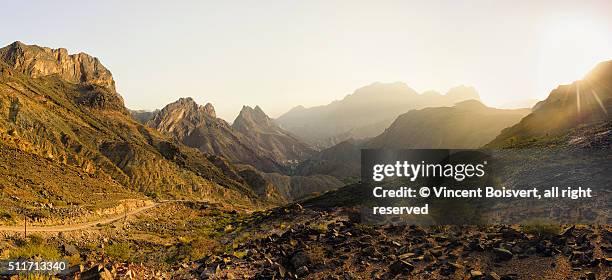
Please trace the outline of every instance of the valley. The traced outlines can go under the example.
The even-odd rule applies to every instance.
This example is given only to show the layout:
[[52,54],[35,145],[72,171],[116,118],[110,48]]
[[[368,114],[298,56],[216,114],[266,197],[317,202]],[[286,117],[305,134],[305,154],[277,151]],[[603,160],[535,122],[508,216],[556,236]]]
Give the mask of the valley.
[[[313,108],[296,107],[275,120],[269,117],[260,106],[244,106],[232,124],[217,116],[213,103],[199,104],[187,96],[154,111],[128,110],[116,88],[113,76],[98,59],[85,53],[69,54],[66,49],[54,49],[16,42],[0,49],[0,259],[42,260],[61,259],[70,262],[68,279],[494,279],[607,279],[612,277],[612,231],[608,212],[589,213],[598,223],[563,224],[534,221],[488,225],[456,225],[422,226],[390,223],[383,225],[367,223],[359,209],[372,196],[360,180],[361,149],[490,149],[509,163],[497,177],[512,194],[520,184],[596,184],[604,190],[597,203],[609,206],[609,183],[603,175],[609,167],[612,129],[612,61],[602,62],[582,80],[554,89],[547,98],[529,109],[499,109],[484,105],[474,87],[462,86],[453,88],[443,95],[432,91],[419,93],[402,83],[376,83],[359,89],[341,100]],[[528,213],[503,212],[514,217]],[[523,210],[528,207],[517,202],[516,209]],[[9,279],[28,279],[17,275]]]

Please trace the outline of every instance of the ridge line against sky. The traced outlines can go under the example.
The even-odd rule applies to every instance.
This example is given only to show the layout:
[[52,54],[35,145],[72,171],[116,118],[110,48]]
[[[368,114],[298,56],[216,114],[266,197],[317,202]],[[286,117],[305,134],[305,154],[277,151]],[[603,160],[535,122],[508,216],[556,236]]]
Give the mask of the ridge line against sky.
[[273,118],[298,105],[308,107],[328,104],[370,83],[402,81],[419,92],[434,90],[442,93],[457,85],[474,85],[487,105],[496,106],[527,99],[543,98],[559,84],[581,78],[600,61],[612,59],[612,19],[605,14],[612,9],[611,1],[466,1],[267,1],[248,2],[184,1],[177,3],[146,1],[113,1],[101,3],[73,1],[13,1],[3,4],[3,10],[11,12],[1,17],[0,42],[3,46],[16,41],[54,48],[65,47],[72,53],[85,52],[98,58],[113,74],[119,91],[130,109],[157,109],[181,97],[192,96],[200,105],[211,101],[220,117],[232,121],[244,105],[258,105]]

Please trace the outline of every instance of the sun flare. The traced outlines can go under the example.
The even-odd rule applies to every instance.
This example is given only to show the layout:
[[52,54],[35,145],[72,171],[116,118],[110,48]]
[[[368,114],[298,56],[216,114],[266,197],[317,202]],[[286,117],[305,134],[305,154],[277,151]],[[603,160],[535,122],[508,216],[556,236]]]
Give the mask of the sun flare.
[[582,77],[599,62],[605,60],[612,58],[612,43],[610,37],[602,26],[592,21],[585,19],[564,19],[545,27],[542,32],[537,73],[538,77],[537,81],[538,93],[538,97],[546,97],[550,91],[560,84],[567,84],[575,81],[578,77]]

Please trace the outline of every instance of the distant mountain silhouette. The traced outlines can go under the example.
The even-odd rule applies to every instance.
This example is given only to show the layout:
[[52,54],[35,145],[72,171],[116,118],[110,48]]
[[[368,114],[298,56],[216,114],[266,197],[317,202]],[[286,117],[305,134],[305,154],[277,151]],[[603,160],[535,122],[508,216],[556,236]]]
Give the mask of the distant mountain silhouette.
[[300,174],[325,174],[334,176],[346,182],[355,182],[359,179],[360,169],[360,150],[365,148],[400,149],[424,148],[457,149],[465,149],[478,148],[489,142],[505,128],[517,123],[521,118],[529,113],[530,109],[519,109],[509,110],[490,108],[476,100],[466,100],[458,103],[451,107],[435,107],[416,110],[412,110],[399,116],[385,131],[376,137],[357,143],[353,141],[344,141],[320,152],[314,157],[301,163],[296,170]]
[[454,107],[441,107],[413,110],[399,116],[384,133],[369,141],[366,146],[372,148],[400,149],[407,148],[436,148],[465,149],[481,147],[496,137],[503,129],[516,123],[531,111],[527,109],[520,109],[510,110],[490,108],[475,99],[457,103]]
[[457,102],[470,99],[479,99],[478,93],[471,87],[460,86],[452,89],[445,95],[431,91],[423,94],[419,94],[404,83],[398,82],[394,83],[375,83],[361,88],[341,100],[326,105],[309,108],[298,106],[274,120],[281,126],[310,143],[322,147],[327,147],[347,139],[354,138],[358,139],[372,137],[382,133],[387,126],[399,115],[413,109],[428,107],[449,106]]

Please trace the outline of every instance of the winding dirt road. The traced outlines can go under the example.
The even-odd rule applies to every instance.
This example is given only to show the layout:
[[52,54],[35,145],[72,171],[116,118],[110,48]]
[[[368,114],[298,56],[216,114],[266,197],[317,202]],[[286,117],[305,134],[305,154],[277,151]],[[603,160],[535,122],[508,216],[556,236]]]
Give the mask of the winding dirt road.
[[[145,206],[131,210],[125,214],[119,214],[97,220],[92,221],[83,223],[68,225],[46,226],[27,226],[27,232],[66,232],[71,231],[82,230],[95,227],[99,225],[109,224],[121,219],[122,219],[126,216],[134,215],[141,212],[158,206],[169,201],[165,201],[161,202],[156,202],[150,205]],[[24,232],[24,225],[18,226],[0,226],[0,232]]]

